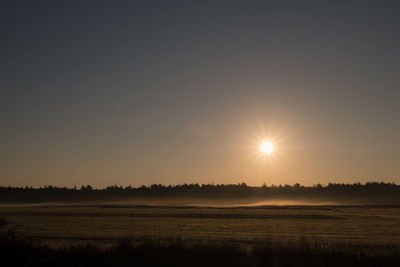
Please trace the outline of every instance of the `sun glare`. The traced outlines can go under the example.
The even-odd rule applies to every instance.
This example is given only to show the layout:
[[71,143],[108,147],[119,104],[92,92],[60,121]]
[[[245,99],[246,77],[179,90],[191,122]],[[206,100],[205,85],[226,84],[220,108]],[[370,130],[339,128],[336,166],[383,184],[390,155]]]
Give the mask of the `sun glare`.
[[261,151],[265,154],[269,154],[273,152],[274,148],[273,144],[270,142],[263,142],[261,145]]

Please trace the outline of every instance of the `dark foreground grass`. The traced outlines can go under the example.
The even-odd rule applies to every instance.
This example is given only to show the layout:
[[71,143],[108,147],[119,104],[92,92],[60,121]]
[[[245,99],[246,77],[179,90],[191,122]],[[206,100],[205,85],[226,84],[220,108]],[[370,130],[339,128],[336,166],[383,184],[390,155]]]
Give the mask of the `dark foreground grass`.
[[54,247],[39,243],[20,235],[16,229],[5,220],[0,218],[0,266],[83,266],[87,267],[96,266],[206,266],[271,266],[275,267],[284,266],[368,266],[400,266],[400,256],[399,249],[395,247],[359,247],[349,244],[324,245],[310,242],[304,239],[281,242],[270,240],[249,244],[240,243],[194,241],[178,239],[157,239],[136,241],[128,238],[120,240],[117,244],[103,247],[89,244],[72,246]]
[[305,241],[294,241],[290,243],[281,244],[270,242],[261,243],[245,249],[239,245],[219,243],[204,243],[190,244],[182,240],[154,241],[150,240],[138,242],[127,239],[121,240],[117,245],[106,247],[90,245],[68,246],[56,248],[38,244],[32,241],[15,237],[7,238],[3,236],[0,241],[0,266],[7,266],[139,266],[308,266],[400,266],[400,257],[398,252],[365,252],[356,248],[346,247],[342,248],[324,247],[313,245]]

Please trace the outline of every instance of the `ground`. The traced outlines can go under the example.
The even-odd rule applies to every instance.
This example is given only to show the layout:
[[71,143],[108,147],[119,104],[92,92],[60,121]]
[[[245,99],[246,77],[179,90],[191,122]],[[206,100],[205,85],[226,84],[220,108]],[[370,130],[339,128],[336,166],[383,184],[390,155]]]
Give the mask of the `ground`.
[[88,242],[104,244],[110,244],[123,237],[129,236],[133,239],[157,239],[166,237],[181,238],[187,240],[227,241],[231,242],[252,243],[268,239],[279,240],[287,240],[303,238],[321,243],[338,244],[345,243],[360,246],[373,246],[396,247],[400,246],[400,207],[394,206],[387,207],[369,206],[275,206],[222,208],[208,207],[156,207],[121,205],[94,205],[47,205],[0,207],[0,217],[4,217],[19,226],[20,231],[45,243],[53,245]]

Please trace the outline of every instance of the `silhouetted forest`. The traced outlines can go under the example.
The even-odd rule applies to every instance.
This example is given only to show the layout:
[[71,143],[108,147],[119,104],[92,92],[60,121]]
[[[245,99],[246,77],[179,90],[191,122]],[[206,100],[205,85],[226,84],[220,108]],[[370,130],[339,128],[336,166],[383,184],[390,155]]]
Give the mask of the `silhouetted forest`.
[[39,188],[25,187],[0,187],[0,203],[33,203],[53,201],[79,202],[86,201],[126,201],[138,199],[156,199],[160,200],[167,199],[187,199],[228,200],[243,199],[266,200],[302,200],[335,201],[362,201],[368,204],[400,204],[400,185],[392,183],[374,182],[369,182],[364,184],[359,183],[351,184],[344,184],[330,183],[326,185],[303,186],[297,183],[293,185],[265,186],[249,186],[244,183],[236,184],[189,184],[171,185],[167,186],[159,184],[154,184],[150,186],[133,187],[131,186],[124,187],[115,185],[100,189],[95,189],[89,185],[71,188],[48,186]]

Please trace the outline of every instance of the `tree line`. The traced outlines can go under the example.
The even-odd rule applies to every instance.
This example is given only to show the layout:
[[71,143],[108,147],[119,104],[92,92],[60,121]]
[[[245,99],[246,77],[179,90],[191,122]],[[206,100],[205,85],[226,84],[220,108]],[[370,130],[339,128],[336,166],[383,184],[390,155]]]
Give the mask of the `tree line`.
[[359,183],[350,184],[330,183],[326,185],[317,184],[312,186],[304,186],[297,183],[293,185],[250,186],[245,183],[231,184],[198,184],[198,183],[171,185],[154,184],[149,186],[144,185],[139,187],[113,185],[100,189],[96,189],[89,185],[83,185],[79,188],[75,187],[71,188],[64,187],[48,186],[36,188],[32,187],[22,187],[0,186],[0,202],[5,203],[30,203],[52,201],[65,201],[69,202],[90,201],[108,201],[138,199],[158,199],[177,198],[229,200],[230,199],[244,198],[265,199],[291,199],[346,200],[367,200],[371,202],[400,203],[400,185],[392,183],[376,182],[368,182],[363,184]]

